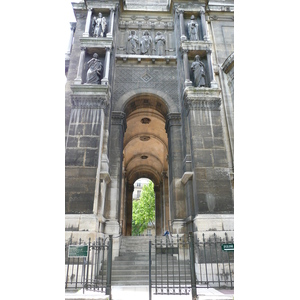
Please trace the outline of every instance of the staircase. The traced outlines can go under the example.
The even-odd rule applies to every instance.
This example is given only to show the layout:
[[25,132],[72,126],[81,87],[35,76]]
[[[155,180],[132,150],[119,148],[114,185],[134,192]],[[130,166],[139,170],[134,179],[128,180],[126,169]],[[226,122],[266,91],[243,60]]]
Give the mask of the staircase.
[[121,241],[120,253],[119,257],[116,257],[112,264],[112,285],[120,285],[124,286],[133,285],[148,285],[149,281],[149,239],[153,244],[155,237],[149,236],[146,237],[142,236],[122,236]]
[[[112,264],[112,286],[134,286],[149,285],[149,240],[151,240],[152,245],[151,249],[152,271],[152,280],[154,280],[155,250],[153,245],[155,241],[155,236],[149,236],[145,237],[141,236],[123,236],[121,242],[120,253],[119,257],[116,257]],[[166,281],[167,271],[166,273],[168,263],[169,268],[174,266],[174,275],[173,279],[177,281],[178,279],[178,261],[176,256],[168,255],[168,259],[165,254],[161,257],[163,261],[159,262],[160,268],[156,275],[157,280],[162,281],[160,280]],[[183,272],[183,268],[186,268],[188,274],[188,280],[190,277],[189,270],[189,265],[180,263],[181,272]]]

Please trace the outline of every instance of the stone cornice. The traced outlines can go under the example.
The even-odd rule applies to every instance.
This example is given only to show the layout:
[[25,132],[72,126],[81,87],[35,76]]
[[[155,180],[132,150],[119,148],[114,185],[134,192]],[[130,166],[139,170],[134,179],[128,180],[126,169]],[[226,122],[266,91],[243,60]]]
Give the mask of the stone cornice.
[[113,44],[113,39],[108,37],[101,38],[89,37],[81,37],[80,39],[81,47],[85,47],[102,48],[112,48]]
[[180,43],[180,49],[181,51],[185,50],[190,51],[203,51],[212,50],[212,44],[211,42],[199,40],[200,41],[184,41]]
[[107,86],[95,85],[90,85],[87,84],[83,85],[71,85],[72,94],[71,95],[71,100],[73,107],[78,108],[101,108],[105,110],[107,109],[109,105],[110,97],[109,87]]
[[220,89],[207,88],[203,88],[187,87],[184,91],[183,100],[187,115],[188,115],[190,110],[220,110],[221,101],[220,94]]

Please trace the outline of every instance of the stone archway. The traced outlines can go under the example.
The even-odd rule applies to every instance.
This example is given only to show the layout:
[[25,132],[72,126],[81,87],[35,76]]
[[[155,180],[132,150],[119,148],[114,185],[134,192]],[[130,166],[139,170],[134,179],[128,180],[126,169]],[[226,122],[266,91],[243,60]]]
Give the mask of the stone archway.
[[125,106],[124,111],[126,115],[126,131],[124,135],[123,146],[123,172],[121,206],[120,216],[123,221],[123,226],[122,231],[123,235],[131,235],[132,209],[132,199],[133,185],[136,180],[143,177],[148,178],[153,182],[155,187],[156,207],[156,234],[158,235],[168,228],[169,214],[168,180],[167,176],[168,172],[168,138],[165,128],[168,109],[166,105],[160,98],[155,95],[146,94],[142,95],[140,94],[128,101]]

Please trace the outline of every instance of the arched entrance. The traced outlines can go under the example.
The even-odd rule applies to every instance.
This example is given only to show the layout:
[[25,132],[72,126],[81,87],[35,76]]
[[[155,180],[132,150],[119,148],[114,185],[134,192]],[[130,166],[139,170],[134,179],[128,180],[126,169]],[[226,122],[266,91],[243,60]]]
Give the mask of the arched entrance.
[[165,128],[168,109],[164,102],[158,97],[154,95],[145,94],[134,97],[126,103],[124,110],[126,117],[126,122],[127,126],[123,142],[123,165],[122,188],[120,218],[122,221],[122,233],[127,236],[131,235],[132,211],[132,199],[133,185],[136,180],[140,178],[148,178],[154,183],[155,199],[155,211],[156,221],[155,223],[156,235],[159,235],[168,229],[169,213],[168,173],[168,137]]

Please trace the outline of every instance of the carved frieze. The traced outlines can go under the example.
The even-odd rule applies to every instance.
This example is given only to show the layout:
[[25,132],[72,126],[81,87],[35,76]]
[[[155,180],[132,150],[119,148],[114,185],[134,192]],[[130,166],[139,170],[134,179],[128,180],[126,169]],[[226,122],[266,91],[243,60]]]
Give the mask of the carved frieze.
[[220,110],[221,101],[220,94],[220,89],[205,88],[201,88],[187,87],[184,92],[184,95],[183,100],[187,115],[188,115],[189,111],[192,110]]

